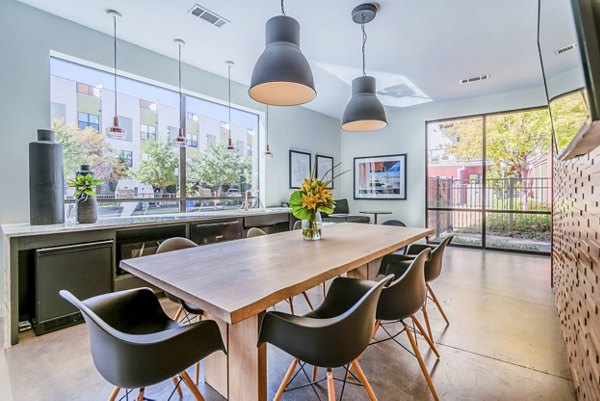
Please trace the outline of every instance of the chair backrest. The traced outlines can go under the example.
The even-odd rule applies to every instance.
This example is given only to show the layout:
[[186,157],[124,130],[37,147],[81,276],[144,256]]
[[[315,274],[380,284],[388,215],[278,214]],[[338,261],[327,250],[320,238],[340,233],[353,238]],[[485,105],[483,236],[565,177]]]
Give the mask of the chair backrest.
[[[377,320],[398,320],[407,318],[418,311],[424,303],[426,299],[427,292],[424,271],[426,262],[429,258],[431,253],[431,249],[424,249],[413,261],[403,261],[387,265],[386,274],[394,274],[396,279],[388,286],[383,289],[378,305],[377,312]],[[402,272],[400,276],[396,275],[395,272]]]
[[339,214],[349,214],[349,208],[347,199],[338,199],[340,200],[335,200],[335,204],[334,213]]
[[[113,385],[125,388],[137,388],[159,383],[177,373],[161,364],[162,358],[169,357],[167,352],[153,352],[149,349],[153,341],[159,339],[159,332],[165,329],[171,321],[162,309],[156,296],[150,288],[137,288],[98,296],[82,301],[66,290],[59,291],[61,296],[80,310],[87,324],[94,364],[102,376]],[[143,342],[136,339],[136,334],[144,334]],[[154,366],[162,366],[159,370],[150,367]]]
[[161,243],[157,249],[156,253],[160,253],[173,251],[183,249],[197,247],[198,245],[192,241],[186,238],[180,237],[174,237],[166,240]]
[[397,226],[406,227],[407,225],[403,222],[399,220],[386,220],[386,221],[382,223],[382,225]]
[[447,245],[450,244],[454,236],[450,236],[446,238],[438,245],[432,250],[430,259],[425,265],[425,278],[426,282],[432,281],[439,277],[441,273],[444,252]]
[[263,230],[259,228],[255,227],[251,227],[248,231],[247,234],[247,238],[249,238],[267,235],[267,233]]
[[304,317],[298,317],[284,325],[278,324],[279,317],[277,312],[268,312],[263,320],[258,345],[268,342],[285,350],[299,359],[315,366],[335,368],[348,364],[364,352],[372,337],[378,300],[384,285],[390,282],[393,277],[389,276],[378,282],[339,277],[333,281],[322,305]]
[[[156,252],[157,254],[190,248],[197,247],[198,245],[192,241],[186,238],[180,237],[172,237],[162,242],[159,246]],[[168,292],[164,291],[165,296],[170,300],[177,303],[182,302],[179,298]]]

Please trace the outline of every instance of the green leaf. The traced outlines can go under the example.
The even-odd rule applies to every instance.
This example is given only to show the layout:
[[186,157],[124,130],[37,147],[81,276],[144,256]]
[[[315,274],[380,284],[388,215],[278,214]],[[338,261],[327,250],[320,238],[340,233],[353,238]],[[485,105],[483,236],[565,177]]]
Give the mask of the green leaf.
[[298,206],[302,204],[302,192],[301,190],[297,190],[292,193],[289,199],[289,202],[290,206]]
[[323,206],[322,206],[318,208],[318,210],[327,214],[329,214],[333,213],[334,209],[329,207]]
[[297,218],[301,220],[309,219],[311,216],[311,211],[307,209],[299,207],[293,207],[292,210],[292,214]]

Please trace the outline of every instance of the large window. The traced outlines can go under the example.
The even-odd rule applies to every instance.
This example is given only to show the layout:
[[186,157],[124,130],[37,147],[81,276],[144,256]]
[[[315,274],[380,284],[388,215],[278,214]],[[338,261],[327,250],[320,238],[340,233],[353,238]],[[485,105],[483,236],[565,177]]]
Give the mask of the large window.
[[551,202],[551,131],[548,109],[536,109],[430,122],[427,123],[427,207],[428,225],[436,231],[433,241],[437,242],[449,235],[455,235],[453,243],[466,245],[539,252],[550,252]]
[[[65,179],[70,181],[81,164],[90,164],[95,173],[104,183],[97,189],[101,216],[125,216],[240,207],[244,190],[258,187],[258,159],[248,155],[248,146],[258,150],[258,137],[247,143],[248,132],[258,132],[258,114],[231,108],[231,134],[234,141],[246,141],[240,154],[226,152],[220,122],[226,120],[228,115],[227,106],[189,95],[184,97],[185,129],[188,146],[181,150],[175,142],[180,121],[180,100],[177,92],[129,78],[118,77],[118,103],[120,120],[127,125],[127,137],[122,139],[109,137],[101,128],[112,124],[114,105],[113,77],[111,73],[52,57],[50,61],[51,83],[51,104],[65,106],[53,115],[52,126],[64,148]],[[66,187],[66,198],[69,212],[74,202],[72,189]],[[186,187],[180,188],[180,173],[185,179]]]

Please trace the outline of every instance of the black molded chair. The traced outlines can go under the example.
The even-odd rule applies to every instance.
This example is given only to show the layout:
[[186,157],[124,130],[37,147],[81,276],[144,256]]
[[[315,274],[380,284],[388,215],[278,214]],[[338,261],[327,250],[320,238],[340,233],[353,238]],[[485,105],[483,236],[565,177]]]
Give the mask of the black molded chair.
[[59,291],[61,296],[80,310],[87,324],[94,364],[102,376],[115,387],[108,400],[114,401],[121,389],[141,389],[137,399],[143,399],[144,388],[172,378],[176,384],[177,390],[181,391],[176,376],[181,377],[196,399],[203,401],[201,394],[185,370],[190,366],[216,351],[225,351],[219,328],[215,321],[203,321],[185,325],[171,319],[165,314],[155,294],[148,288],[140,288],[101,295],[82,301],[66,290]]
[[[251,238],[256,237],[267,235],[265,231],[261,229],[256,227],[253,227],[248,230],[247,234],[247,238]],[[310,299],[305,291],[303,291],[302,294],[310,309],[312,310],[313,306],[310,300]],[[291,313],[293,314],[295,313],[294,308],[293,301],[293,297],[292,297],[285,300],[289,303]]]
[[[396,256],[402,255],[387,255],[381,260],[387,275],[394,274],[394,281],[384,288],[378,303],[376,328],[380,324],[389,338],[373,342],[375,344],[383,341],[392,340],[401,345],[395,338],[403,332],[406,332],[414,354],[417,359],[434,399],[438,401],[438,397],[411,330],[405,320],[410,318],[414,323],[438,359],[440,356],[433,342],[414,314],[424,308],[427,292],[424,271],[426,261],[430,258],[431,249],[425,249],[411,261],[399,260]],[[403,330],[393,335],[383,326],[386,321],[394,323],[400,322],[403,326]]]
[[357,360],[368,345],[373,333],[377,303],[384,285],[391,280],[392,275],[378,282],[340,277],[334,279],[325,300],[318,308],[303,316],[296,316],[280,312],[267,312],[261,324],[258,345],[269,343],[292,355],[294,358],[273,400],[280,400],[299,361],[302,370],[306,363],[327,369],[328,396],[330,401],[335,401],[334,380],[332,368],[343,367],[350,364],[354,369],[372,401],[377,399]]
[[[406,260],[410,260],[416,257],[416,255],[426,249],[431,249],[431,255],[430,260],[425,263],[425,278],[428,294],[437,306],[440,313],[448,326],[450,323],[441,305],[430,284],[431,281],[433,281],[439,277],[441,273],[443,265],[443,257],[446,246],[450,244],[454,237],[455,236],[449,236],[437,245],[419,244],[413,244],[409,246],[404,256]],[[424,306],[423,312],[429,335],[432,339],[433,336],[426,306]]]
[[[185,301],[166,291],[164,291],[166,297],[170,300],[180,305],[175,315],[174,319],[179,321],[191,323],[195,314],[197,320],[201,320],[204,313],[203,309],[196,305]],[[181,237],[172,237],[162,242],[159,246],[156,252],[157,254],[184,249],[197,247],[198,245],[189,239]],[[198,386],[200,365],[198,362],[195,369],[195,382]],[[184,318],[180,321],[180,317],[183,312]]]
[[[382,223],[382,225],[393,226],[403,227],[407,227],[407,225],[403,222],[399,220],[389,219],[391,220],[386,220],[386,221]],[[394,253],[403,254],[406,252],[406,247],[404,247],[399,249]]]

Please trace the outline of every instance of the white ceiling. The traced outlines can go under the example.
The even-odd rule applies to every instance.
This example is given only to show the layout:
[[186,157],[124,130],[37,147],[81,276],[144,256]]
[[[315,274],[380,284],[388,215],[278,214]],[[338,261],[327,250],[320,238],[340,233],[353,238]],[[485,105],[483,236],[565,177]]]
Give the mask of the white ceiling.
[[[537,0],[431,0],[425,1],[403,0],[380,0],[378,16],[367,27],[367,73],[378,78],[378,90],[392,95],[380,95],[384,105],[401,107],[426,101],[439,101],[498,93],[540,85],[542,81],[536,42]],[[228,75],[224,60],[234,60],[236,64],[232,70],[232,79],[248,86],[254,63],[264,47],[264,24],[268,18],[279,13],[279,0],[65,0],[59,1],[37,0],[19,0],[25,3],[99,31],[112,35],[112,23],[105,13],[105,9],[117,9],[123,16],[119,23],[119,38],[174,58],[178,50],[172,40],[180,37],[187,42],[182,57],[184,62],[222,76]],[[351,11],[361,0],[288,0],[285,4],[286,13],[301,23],[301,48],[312,66],[318,97],[305,107],[339,119],[350,96],[350,83],[353,78],[360,75],[360,50],[362,37],[359,26],[351,21]],[[224,27],[218,28],[187,13],[196,3],[230,20]],[[491,79],[470,85],[460,85],[458,80],[470,76],[491,73]]]

